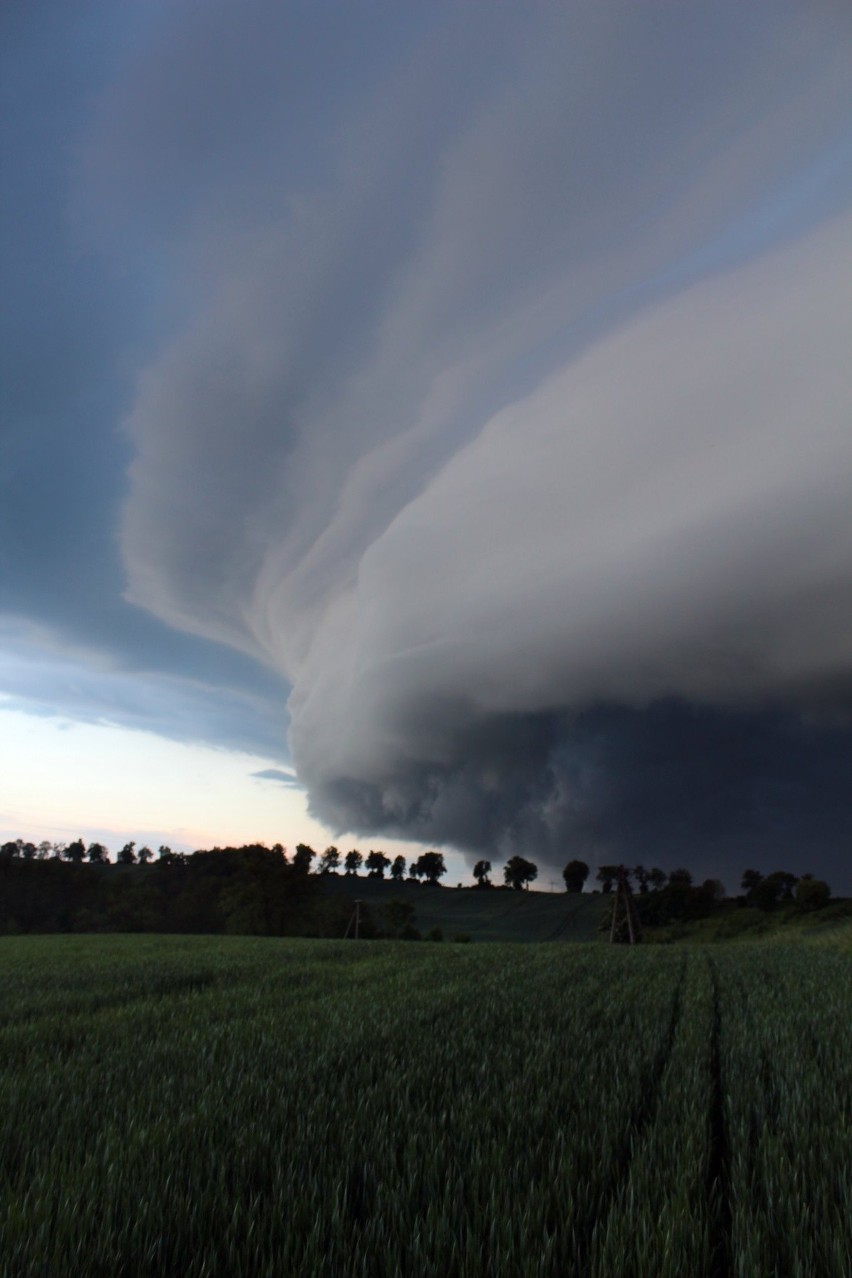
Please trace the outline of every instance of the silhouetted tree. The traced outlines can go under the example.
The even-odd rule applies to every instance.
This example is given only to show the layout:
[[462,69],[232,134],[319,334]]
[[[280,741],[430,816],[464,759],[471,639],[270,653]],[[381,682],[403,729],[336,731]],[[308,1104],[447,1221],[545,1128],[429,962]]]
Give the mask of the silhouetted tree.
[[307,844],[299,843],[296,848],[293,860],[293,868],[299,873],[306,874],[310,872],[311,863],[316,855],[313,849]]
[[676,922],[702,919],[715,911],[724,896],[724,886],[717,880],[707,880],[699,887],[692,886],[691,875],[686,871],[682,870],[672,874],[667,885],[655,891],[637,895],[636,902],[642,922],[649,926],[663,926]]
[[326,874],[337,870],[340,864],[341,858],[338,848],[333,845],[329,845],[322,854],[320,865],[322,873]]
[[769,877],[780,884],[780,899],[784,901],[792,901],[794,898],[794,892],[799,880],[799,876],[786,871],[775,871]]
[[751,900],[753,892],[763,880],[763,876],[761,872],[753,869],[748,869],[742,874],[741,884],[747,900]]
[[369,872],[370,877],[383,878],[385,869],[391,864],[390,859],[381,850],[371,850],[365,860],[365,867]]
[[527,887],[531,881],[535,880],[538,874],[538,867],[533,863],[520,856],[512,856],[504,868],[504,882],[508,885],[517,890]]
[[76,864],[82,863],[86,855],[86,850],[82,839],[78,838],[67,846],[64,853],[66,860]]
[[713,903],[718,903],[724,900],[726,896],[726,892],[724,884],[718,879],[707,879],[701,885],[700,891]]
[[356,849],[352,849],[345,856],[344,864],[346,873],[352,875],[356,875],[363,862],[362,854]]
[[414,863],[412,869],[416,869],[417,874],[422,877],[431,885],[437,885],[439,880],[446,872],[446,867],[443,855],[434,851],[429,851],[422,854]]
[[582,860],[572,859],[565,867],[562,873],[568,893],[578,893],[582,892],[584,884],[590,872],[589,866]]
[[798,881],[797,876],[781,871],[776,871],[763,878],[748,894],[748,898],[751,903],[761,909],[770,909],[780,900],[789,901],[793,899],[793,890]]
[[667,881],[667,877],[666,873],[656,866],[647,871],[647,879],[650,886],[653,891],[659,891],[665,888]]
[[481,888],[490,887],[491,885],[490,875],[492,868],[491,862],[483,859],[478,861],[473,868],[472,873],[477,882],[477,886]]
[[821,908],[829,903],[831,890],[827,882],[815,878],[810,874],[805,874],[799,880],[795,889],[795,899],[799,907],[804,911],[809,911]]
[[0,857],[4,860],[10,860],[18,856],[19,851],[17,842],[11,840],[4,843],[0,849]]
[[603,893],[610,893],[619,872],[619,867],[611,865],[603,865],[599,867],[596,876],[597,880],[601,883]]
[[748,894],[747,898],[751,904],[762,910],[769,910],[777,904],[782,892],[782,883],[772,875],[768,875],[761,880]]
[[138,862],[143,865],[149,863],[153,858],[153,852],[149,847],[144,846],[138,851],[137,858]]
[[117,864],[128,865],[135,864],[136,860],[135,847],[135,841],[128,841],[120,850],[117,854],[116,858]]
[[390,878],[398,882],[404,879],[406,872],[406,860],[404,856],[400,854],[395,857],[390,868]]
[[690,871],[684,868],[679,868],[672,871],[669,876],[669,886],[691,887],[693,882],[693,877]]
[[639,864],[633,868],[633,874],[641,895],[648,893],[649,878],[647,870],[643,864]]

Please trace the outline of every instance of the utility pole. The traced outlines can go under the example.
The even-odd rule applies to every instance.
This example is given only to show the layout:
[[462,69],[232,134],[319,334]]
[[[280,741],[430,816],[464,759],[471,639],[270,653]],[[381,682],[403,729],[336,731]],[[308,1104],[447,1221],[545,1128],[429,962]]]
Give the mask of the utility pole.
[[626,927],[628,943],[632,945],[639,943],[642,934],[640,921],[625,867],[621,866],[618,870],[610,931],[610,943],[614,943],[620,939],[619,934]]
[[347,940],[354,924],[354,940],[359,939],[361,917],[360,908],[362,903],[359,899],[354,902],[355,909],[347,925],[346,931],[343,938]]

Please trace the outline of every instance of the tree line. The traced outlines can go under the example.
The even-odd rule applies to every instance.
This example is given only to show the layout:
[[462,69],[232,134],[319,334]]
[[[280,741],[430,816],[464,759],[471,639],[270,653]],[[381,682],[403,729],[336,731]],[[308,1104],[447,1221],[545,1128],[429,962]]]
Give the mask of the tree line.
[[[342,855],[337,847],[331,845],[318,855],[308,844],[299,843],[291,856],[287,848],[278,842],[269,849],[260,843],[243,846],[268,851],[282,864],[300,873],[336,874],[342,869],[346,875],[357,875],[362,868],[366,869],[369,877],[383,878],[387,870],[391,879],[399,881],[407,877],[436,884],[447,872],[443,854],[431,851],[423,854],[408,864],[405,857],[399,855],[392,859],[380,851],[372,850],[365,855],[355,848]],[[25,861],[57,860],[76,865],[90,864],[103,865],[180,865],[205,852],[186,853],[175,852],[167,845],[160,845],[156,854],[148,845],[137,849],[136,841],[128,841],[117,851],[114,863],[106,846],[97,840],[86,844],[82,838],[71,841],[43,841],[38,844],[19,838],[0,845],[0,862],[18,859]],[[213,852],[223,851],[214,847]]]
[[[670,922],[703,918],[723,906],[727,899],[726,887],[719,879],[709,878],[697,884],[688,868],[678,868],[668,873],[657,867],[606,864],[597,869],[596,878],[604,895],[612,892],[621,876],[634,890],[640,917],[649,927]],[[742,874],[742,904],[768,911],[781,903],[795,902],[801,910],[819,909],[827,904],[831,896],[830,885],[808,873],[798,875],[785,871],[775,871],[765,876],[757,870],[749,869]],[[590,873],[590,867],[581,860],[571,860],[563,871],[567,892],[581,892]]]
[[[182,932],[227,932],[269,935],[343,935],[352,901],[329,890],[337,876],[356,877],[365,869],[369,878],[437,886],[448,871],[442,853],[429,850],[410,861],[372,850],[363,856],[356,848],[344,854],[332,845],[320,854],[302,842],[291,853],[279,843],[270,848],[261,844],[179,853],[162,844],[156,852],[128,841],[112,860],[101,842],[34,843],[19,839],[0,845],[0,932],[112,930]],[[648,927],[704,917],[726,905],[725,886],[713,878],[696,884],[691,873],[682,867],[669,873],[639,864],[633,867],[601,865],[594,876],[602,895],[612,893],[620,875],[633,885],[641,919]],[[791,901],[806,911],[828,904],[830,885],[809,875],[778,871],[765,875],[751,868],[743,873],[741,903],[767,911]],[[536,863],[515,855],[502,868],[503,889],[524,890],[539,876]],[[391,909],[387,918],[371,923],[365,935],[414,936],[413,916]],[[561,871],[567,893],[583,892],[592,871],[585,862],[573,858]],[[483,858],[473,866],[474,891],[496,889],[492,862]]]
[[[448,871],[444,855],[435,851],[428,851],[409,861],[402,855],[388,857],[382,850],[371,850],[364,855],[356,848],[343,853],[333,844],[319,854],[309,845],[300,842],[292,852],[277,842],[269,851],[298,873],[357,876],[363,868],[369,878],[384,879],[386,872],[389,879],[398,883],[407,879],[437,886]],[[18,838],[0,846],[0,862],[18,859],[26,861],[57,860],[76,865],[105,865],[113,863],[105,845],[95,840],[87,845],[81,837],[69,843],[44,841],[38,844]],[[161,845],[156,854],[147,845],[137,849],[136,841],[129,841],[118,850],[114,863],[118,865],[175,865],[185,863],[199,852],[190,854],[175,852],[167,845]],[[538,866],[519,855],[508,859],[503,871],[504,884],[515,889],[527,888],[538,877]],[[492,887],[492,866],[490,861],[479,860],[472,871],[478,887]]]
[[87,865],[75,854],[42,858],[0,855],[0,931],[7,933],[32,932],[90,932],[109,931],[283,935],[322,935],[341,934],[338,920],[327,921],[327,905],[318,876],[307,874],[281,853],[258,844],[182,854],[163,848],[160,856],[141,867],[119,856],[115,865],[97,855],[85,858]]

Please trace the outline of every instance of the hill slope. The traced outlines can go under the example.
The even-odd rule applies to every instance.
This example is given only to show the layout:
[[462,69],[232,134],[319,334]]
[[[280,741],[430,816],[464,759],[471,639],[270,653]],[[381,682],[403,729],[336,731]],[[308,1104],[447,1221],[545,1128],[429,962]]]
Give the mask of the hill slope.
[[462,933],[477,941],[587,941],[596,939],[604,903],[598,894],[575,894],[509,890],[505,889],[451,888],[423,885],[409,881],[399,883],[359,876],[329,875],[326,891],[332,894],[364,902],[373,915],[388,901],[404,901],[415,909],[415,925],[423,934],[440,927],[447,939]]

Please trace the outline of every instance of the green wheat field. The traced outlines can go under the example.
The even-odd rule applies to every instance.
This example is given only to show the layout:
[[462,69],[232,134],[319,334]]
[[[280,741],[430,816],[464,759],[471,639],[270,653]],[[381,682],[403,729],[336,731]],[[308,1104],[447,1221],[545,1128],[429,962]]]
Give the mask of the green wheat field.
[[4,1278],[160,1276],[431,1278],[597,1276],[696,1278],[845,1278],[852,1254],[852,958],[847,942],[754,943],[739,946],[463,945],[123,935],[0,938],[0,1272]]

